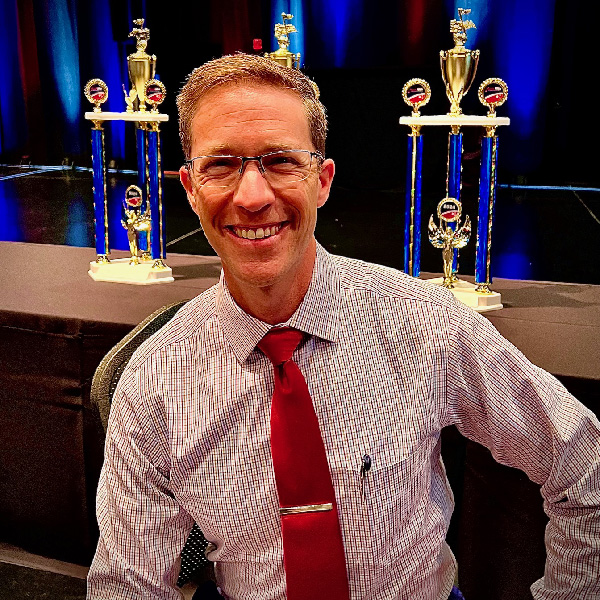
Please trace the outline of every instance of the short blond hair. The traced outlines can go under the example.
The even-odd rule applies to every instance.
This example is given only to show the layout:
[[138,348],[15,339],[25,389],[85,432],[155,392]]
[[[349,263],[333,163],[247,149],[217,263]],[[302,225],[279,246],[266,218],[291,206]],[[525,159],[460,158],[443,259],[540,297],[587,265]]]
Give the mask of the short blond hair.
[[327,121],[325,108],[319,99],[319,92],[315,83],[299,70],[280,65],[272,60],[259,56],[239,53],[225,56],[206,63],[197,68],[190,74],[177,97],[177,105],[179,116],[179,133],[185,158],[190,159],[192,142],[191,129],[199,101],[213,88],[229,83],[262,85],[288,89],[298,95],[304,105],[312,141],[316,150],[325,156],[325,144],[327,132]]

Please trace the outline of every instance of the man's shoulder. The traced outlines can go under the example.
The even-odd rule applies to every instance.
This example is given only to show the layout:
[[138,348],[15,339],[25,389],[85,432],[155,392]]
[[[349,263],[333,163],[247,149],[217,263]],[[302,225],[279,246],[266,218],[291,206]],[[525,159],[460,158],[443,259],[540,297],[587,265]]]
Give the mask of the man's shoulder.
[[340,277],[340,285],[346,294],[365,294],[380,297],[433,305],[448,308],[455,306],[456,302],[453,296],[448,290],[420,279],[415,278],[394,268],[347,257],[330,255],[336,267]]
[[183,348],[191,342],[195,344],[203,337],[205,332],[216,319],[215,300],[218,286],[214,285],[186,303],[176,312],[172,318],[140,345],[129,364],[130,367],[140,366],[149,359],[158,355],[184,352]]

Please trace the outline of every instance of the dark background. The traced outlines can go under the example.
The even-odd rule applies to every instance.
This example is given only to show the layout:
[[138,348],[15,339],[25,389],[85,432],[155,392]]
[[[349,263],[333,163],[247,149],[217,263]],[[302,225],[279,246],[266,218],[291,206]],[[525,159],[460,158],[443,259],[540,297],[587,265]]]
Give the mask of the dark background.
[[[511,117],[511,126],[499,128],[499,182],[493,240],[492,271],[495,277],[600,283],[596,243],[600,226],[598,151],[599,120],[593,117],[595,38],[600,6],[581,0],[482,1],[411,0],[370,3],[358,0],[332,1],[205,0],[169,5],[156,1],[4,0],[0,48],[4,54],[0,71],[0,161],[5,165],[67,165],[78,169],[91,167],[90,128],[82,113],[91,108],[81,93],[87,79],[100,76],[110,86],[106,110],[123,111],[122,83],[127,84],[126,58],[136,47],[128,36],[134,18],[144,16],[151,33],[148,51],[157,55],[157,72],[169,92],[160,110],[171,117],[161,131],[169,248],[175,252],[212,253],[201,234],[172,243],[198,226],[178,185],[167,181],[183,160],[177,133],[175,95],[189,72],[203,61],[238,50],[252,52],[252,39],[261,38],[265,50],[272,49],[274,12],[303,5],[296,39],[303,39],[304,70],[318,82],[330,122],[327,154],[336,160],[337,173],[330,201],[320,212],[318,238],[333,251],[402,268],[406,139],[407,128],[398,126],[398,118],[410,112],[401,97],[402,86],[411,77],[424,77],[432,87],[432,101],[421,110],[425,114],[444,114],[448,109],[439,68],[439,51],[453,46],[448,24],[458,5],[472,8],[478,29],[468,34],[482,54],[473,87],[461,105],[466,114],[485,114],[476,97],[481,80],[495,75],[507,81],[510,96],[498,114]],[[65,174],[33,175],[18,184],[4,178],[14,171],[7,167],[0,175],[0,239],[93,246],[90,174],[87,184]],[[447,131],[424,129],[423,225],[445,194]],[[476,218],[480,131],[464,128],[463,197],[466,213]],[[107,155],[117,169],[136,169],[134,131],[121,123],[107,128]],[[63,228],[33,227],[35,220],[58,222],[55,215],[40,214],[40,197],[52,193],[51,206],[64,205],[65,220]],[[442,258],[424,239],[421,269],[439,272]],[[475,240],[461,252],[460,272],[473,273]],[[113,194],[120,194],[127,177],[113,181]],[[115,232],[113,247],[126,248],[120,233]],[[68,232],[80,220],[81,226],[76,241]]]

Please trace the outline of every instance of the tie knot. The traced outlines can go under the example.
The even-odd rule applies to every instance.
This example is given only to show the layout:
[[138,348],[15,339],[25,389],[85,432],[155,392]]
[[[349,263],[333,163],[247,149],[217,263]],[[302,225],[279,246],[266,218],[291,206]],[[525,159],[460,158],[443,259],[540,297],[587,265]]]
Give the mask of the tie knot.
[[304,335],[301,331],[287,327],[278,327],[270,330],[261,340],[258,344],[258,348],[267,356],[275,367],[291,359],[292,354],[300,343]]

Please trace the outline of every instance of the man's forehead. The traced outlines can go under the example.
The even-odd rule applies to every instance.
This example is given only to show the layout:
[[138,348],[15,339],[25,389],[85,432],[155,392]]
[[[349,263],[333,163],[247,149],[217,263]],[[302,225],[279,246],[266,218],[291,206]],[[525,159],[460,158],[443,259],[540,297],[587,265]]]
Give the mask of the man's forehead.
[[297,102],[299,107],[303,109],[303,104],[301,95],[293,89],[273,84],[249,81],[237,81],[220,84],[210,89],[201,96],[196,103],[194,114],[194,119],[200,114],[205,111],[218,109],[220,104],[224,98],[228,98],[242,101],[246,98],[251,98],[259,100],[267,96],[271,97],[279,95],[283,98],[286,98],[286,102]]
[[[253,134],[265,137],[266,148],[271,142],[273,149],[297,147],[298,143],[302,141],[306,144],[311,141],[309,120],[301,96],[296,92],[288,88],[274,85],[242,82],[234,82],[220,85],[211,89],[198,100],[192,123],[192,143],[210,141],[215,150],[219,149],[220,140],[215,138],[213,134],[230,136],[231,131],[239,132],[241,136]],[[223,150],[230,148],[230,142],[223,143]],[[297,140],[299,136],[304,139],[308,135],[307,140]],[[268,141],[269,136],[274,139]],[[286,137],[291,138],[288,143]]]

